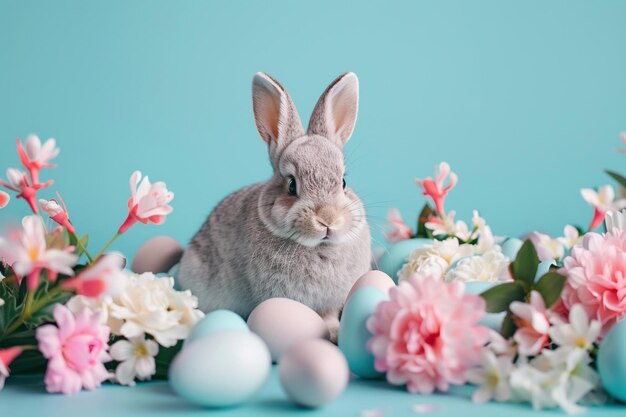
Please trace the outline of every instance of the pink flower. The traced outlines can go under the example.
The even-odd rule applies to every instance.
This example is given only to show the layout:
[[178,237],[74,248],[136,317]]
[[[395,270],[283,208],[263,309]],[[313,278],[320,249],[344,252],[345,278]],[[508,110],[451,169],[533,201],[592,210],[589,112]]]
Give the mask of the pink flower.
[[550,322],[547,310],[543,299],[540,293],[532,290],[530,298],[530,303],[525,303],[517,301],[512,302],[510,306],[511,312],[516,316],[515,321],[518,328],[514,335],[514,339],[517,343],[520,354],[527,356],[533,356],[538,354],[548,344],[549,338]]
[[[435,179],[428,177],[425,179],[416,179],[417,184],[423,189],[423,194],[431,198],[435,204],[438,213],[442,218],[445,214],[444,209],[444,201],[447,194],[456,184],[458,179],[457,175],[451,171],[449,164],[445,162],[441,162],[438,166],[435,167]],[[450,181],[448,185],[444,187],[444,183],[449,175]]]
[[140,171],[135,171],[130,178],[131,197],[128,202],[129,212],[128,216],[118,231],[119,235],[123,233],[135,223],[138,221],[145,224],[149,222],[157,224],[162,224],[165,220],[165,216],[172,212],[172,208],[169,204],[174,197],[173,193],[167,190],[165,182],[158,182],[151,184],[147,176],[141,180],[142,175]]
[[107,340],[110,332],[108,327],[100,323],[100,315],[85,309],[75,317],[68,308],[58,303],[54,308],[53,314],[56,322],[56,326],[50,324],[39,327],[36,331],[36,337],[39,343],[39,349],[48,362],[44,381],[48,392],[70,394],[78,392],[83,388],[90,390],[97,388],[105,380],[112,376],[106,369],[102,363],[109,361]]
[[405,224],[398,209],[393,208],[389,210],[388,217],[388,232],[385,233],[387,240],[392,243],[395,243],[411,238],[412,234],[412,230],[409,226]]
[[0,190],[0,209],[6,207],[8,204],[10,200],[10,195],[5,192]]
[[366,324],[373,336],[368,343],[368,347],[375,357],[375,367],[378,371],[387,372],[387,380],[394,385],[407,384],[408,391],[414,393],[430,393],[435,390],[446,391],[450,384],[459,385],[465,383],[465,372],[480,362],[483,349],[489,338],[489,329],[477,324],[485,314],[485,301],[478,295],[464,294],[464,284],[460,282],[446,283],[433,276],[422,276],[415,273],[410,279],[401,282],[397,287],[390,289],[390,300],[381,302]]
[[20,347],[11,347],[4,349],[0,349],[0,391],[4,387],[5,381],[9,374],[9,367],[12,362],[22,353],[23,349]]
[[27,276],[27,286],[30,291],[36,289],[39,283],[39,278],[42,270],[48,270],[48,279],[55,280],[58,273],[73,275],[73,267],[79,258],[72,253],[73,247],[68,247],[64,250],[47,248],[45,227],[41,217],[34,215],[23,217],[22,223],[23,229],[14,235],[12,241],[0,240],[0,257],[7,263],[11,265],[15,273],[20,277]]
[[54,221],[60,225],[64,227],[71,233],[75,234],[76,232],[74,227],[69,220],[69,216],[65,205],[61,199],[63,206],[59,205],[57,201],[53,199],[50,200],[40,199],[39,202],[43,211]]
[[64,288],[75,290],[78,295],[83,295],[87,297],[95,298],[106,292],[112,294],[119,292],[118,287],[126,280],[122,270],[126,260],[118,253],[110,253],[99,257],[96,263],[83,270],[76,276],[66,280],[62,284]]
[[22,198],[28,203],[34,213],[38,213],[38,209],[36,201],[36,195],[37,191],[53,184],[53,181],[48,181],[42,184],[39,183],[31,184],[28,179],[27,174],[14,168],[8,168],[7,173],[8,183],[4,181],[0,180],[0,186],[2,186],[18,193],[17,198]]
[[621,209],[626,208],[626,199],[619,199],[615,200],[615,191],[611,185],[606,185],[599,188],[597,192],[594,190],[589,188],[581,189],[581,194],[584,200],[594,208],[594,214],[589,229],[592,230],[602,223],[607,211],[618,211]]
[[56,142],[54,138],[50,138],[42,145],[38,136],[34,135],[30,135],[26,140],[24,148],[19,137],[17,140],[17,148],[19,157],[24,167],[29,171],[33,184],[39,184],[39,172],[45,167],[52,168],[56,166],[49,163],[50,161],[58,155],[60,151],[56,146]]
[[614,228],[605,235],[593,233],[588,233],[583,240],[583,244],[573,248],[570,256],[564,258],[564,268],[560,271],[568,277],[561,296],[563,307],[566,313],[576,304],[581,303],[589,318],[597,320],[602,324],[601,336],[604,336],[611,326],[626,315],[626,230]]

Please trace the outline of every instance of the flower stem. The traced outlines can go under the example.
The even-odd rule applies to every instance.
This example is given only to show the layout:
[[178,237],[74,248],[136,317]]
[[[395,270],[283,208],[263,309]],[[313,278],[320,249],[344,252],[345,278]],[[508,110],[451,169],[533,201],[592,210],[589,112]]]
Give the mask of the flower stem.
[[34,291],[36,290],[30,290],[27,292],[27,296],[25,301],[25,305],[24,309],[22,313],[22,316],[29,317],[32,315],[32,308],[34,296]]
[[118,232],[118,233],[115,234],[106,244],[98,253],[95,257],[96,261],[100,256],[102,256],[108,247],[122,234]]
[[94,258],[91,256],[86,247],[81,240],[77,235],[75,232],[70,232],[76,240],[78,244],[83,251],[86,256],[89,260],[90,264],[94,262]]
[[4,337],[8,336],[19,328],[26,321],[35,313],[47,305],[51,298],[60,292],[61,290],[60,286],[57,286],[49,291],[47,294],[35,302],[33,301],[34,295],[34,291],[29,291],[26,298],[25,305],[24,309],[18,319],[9,326],[5,332],[3,336]]

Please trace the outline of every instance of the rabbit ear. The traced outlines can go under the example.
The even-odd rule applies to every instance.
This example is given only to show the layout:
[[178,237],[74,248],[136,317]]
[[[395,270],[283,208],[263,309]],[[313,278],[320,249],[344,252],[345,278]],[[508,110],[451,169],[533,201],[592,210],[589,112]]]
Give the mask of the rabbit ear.
[[357,117],[358,107],[359,86],[357,75],[351,72],[347,72],[333,81],[319,99],[314,109],[309,123],[308,130],[308,134],[315,134],[326,137],[332,140],[338,140],[342,146],[348,141],[352,134]]
[[263,140],[273,148],[277,145],[282,145],[287,141],[304,135],[304,131],[297,111],[288,93],[280,83],[266,73],[259,72],[254,75],[252,86],[253,108],[256,126],[259,133]]

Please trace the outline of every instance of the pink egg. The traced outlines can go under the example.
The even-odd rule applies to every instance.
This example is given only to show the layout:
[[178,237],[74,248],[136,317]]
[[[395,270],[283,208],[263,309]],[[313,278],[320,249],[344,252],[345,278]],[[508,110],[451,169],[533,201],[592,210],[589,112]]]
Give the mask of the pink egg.
[[150,239],[141,246],[135,255],[131,268],[133,272],[138,273],[151,272],[156,273],[167,272],[179,261],[183,253],[183,249],[179,243],[174,239],[168,236],[158,236]]
[[328,329],[325,322],[314,310],[303,304],[287,298],[271,298],[259,304],[251,313],[247,322],[250,330],[260,336],[269,348],[273,362],[277,361],[285,351],[295,344],[304,340],[324,338],[328,338]]
[[373,270],[366,273],[359,278],[354,284],[351,289],[346,298],[346,303],[355,291],[363,287],[373,287],[378,289],[384,293],[384,294],[388,294],[389,290],[393,287],[395,287],[395,284],[391,277],[385,273],[377,270]]

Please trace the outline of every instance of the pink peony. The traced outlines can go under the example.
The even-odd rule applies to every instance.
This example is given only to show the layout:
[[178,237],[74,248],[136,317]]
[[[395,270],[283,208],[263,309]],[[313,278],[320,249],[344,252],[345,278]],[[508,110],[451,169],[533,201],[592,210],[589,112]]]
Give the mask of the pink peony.
[[36,332],[36,337],[39,343],[39,349],[48,362],[44,381],[48,392],[70,394],[78,392],[83,388],[90,390],[97,388],[105,380],[113,376],[104,367],[103,362],[109,361],[110,357],[107,352],[108,347],[107,342],[110,332],[108,327],[100,323],[100,315],[85,309],[75,317],[69,309],[63,305],[56,304],[53,313],[57,326],[45,325],[38,328]]
[[565,314],[576,304],[581,303],[589,318],[598,320],[602,326],[602,337],[612,325],[626,315],[626,230],[614,228],[605,235],[593,233],[588,233],[583,240],[582,245],[573,248],[570,256],[564,258],[564,268],[560,271],[568,277],[561,296],[562,307]]
[[423,276],[416,274],[390,290],[390,300],[381,302],[366,324],[373,336],[368,343],[368,347],[375,357],[375,367],[378,371],[387,372],[387,380],[394,385],[407,384],[408,392],[417,393],[431,393],[435,390],[446,391],[450,384],[459,385],[465,383],[465,372],[480,362],[483,349],[489,338],[489,329],[478,324],[479,320],[485,315],[485,302],[480,296],[464,294],[464,284],[460,282],[446,283],[432,276]]

